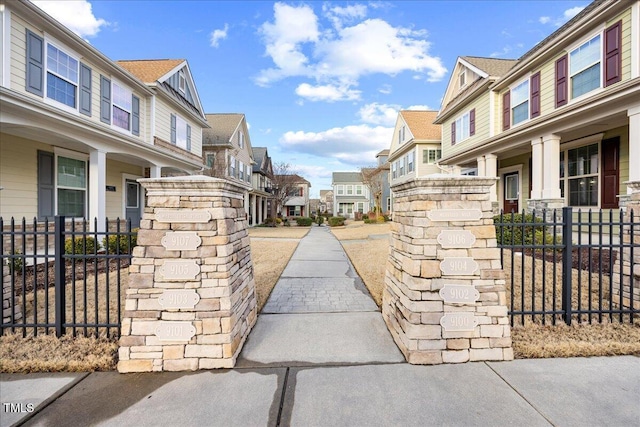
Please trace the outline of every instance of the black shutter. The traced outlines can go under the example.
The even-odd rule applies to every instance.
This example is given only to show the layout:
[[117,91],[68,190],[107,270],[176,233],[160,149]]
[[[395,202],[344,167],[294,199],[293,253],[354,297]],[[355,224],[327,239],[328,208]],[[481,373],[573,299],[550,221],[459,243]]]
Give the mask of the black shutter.
[[171,143],[175,145],[177,143],[176,130],[176,116],[173,114],[170,115],[171,125],[171,131],[170,129],[171,134],[170,135]]
[[80,96],[79,109],[81,113],[91,117],[91,109],[92,73],[90,68],[85,65],[81,63],[80,66]]
[[44,44],[43,39],[26,29],[26,53],[27,57],[26,72],[26,91],[42,97],[44,93]]
[[510,90],[503,95],[503,130],[507,130],[510,129]]
[[38,181],[37,194],[38,218],[42,220],[47,217],[53,217],[55,213],[54,206],[54,193],[55,189],[54,182],[54,154],[50,152],[38,151],[37,154],[37,175]]
[[456,124],[454,120],[451,124],[451,144],[454,145],[455,145],[456,139]]
[[107,124],[111,124],[111,83],[109,79],[101,75],[100,94],[101,99],[100,104],[100,117],[101,121]]
[[540,71],[531,76],[530,87],[530,100],[531,104],[530,108],[531,114],[531,118],[539,117],[540,113],[540,80],[541,76]]
[[191,127],[188,123],[186,126],[187,138],[186,149],[189,151],[191,151]]
[[612,84],[619,82],[621,78],[622,57],[621,53],[622,35],[621,36],[622,28],[621,21],[619,21],[605,30],[604,56],[605,60],[605,67],[604,86],[606,87]]
[[469,125],[470,131],[470,136],[473,136],[475,133],[475,108],[471,110],[469,114],[470,126]]
[[555,93],[555,100],[556,108],[560,107],[568,103],[568,55],[566,55],[561,58],[557,60],[555,65],[556,77],[555,86],[556,84]]
[[140,106],[140,102],[139,98],[132,94],[132,134],[138,136],[140,135],[140,112],[139,114]]

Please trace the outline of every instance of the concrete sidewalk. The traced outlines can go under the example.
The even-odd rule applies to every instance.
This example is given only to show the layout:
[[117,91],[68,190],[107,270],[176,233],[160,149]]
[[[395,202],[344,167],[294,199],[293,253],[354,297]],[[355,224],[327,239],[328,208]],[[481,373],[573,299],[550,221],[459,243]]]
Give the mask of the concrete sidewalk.
[[0,374],[0,427],[15,425],[40,426],[128,425],[147,426],[502,426],[510,425],[603,426],[640,426],[640,357],[630,357],[518,360],[510,362],[479,362],[456,365],[416,366],[407,364],[392,339],[375,304],[353,269],[340,244],[325,227],[314,227],[300,243],[245,344],[235,369],[181,373],[120,374],[115,372],[71,374]]
[[[0,375],[0,425],[56,426],[89,425],[112,426],[130,425],[143,426],[397,426],[504,426],[508,425],[603,426],[640,426],[640,358],[632,356],[617,357],[521,360],[510,362],[477,362],[458,365],[415,366],[404,363],[349,366],[279,367],[205,371],[194,373],[122,374],[117,373]],[[10,412],[9,403],[15,411],[22,407],[24,412]]]

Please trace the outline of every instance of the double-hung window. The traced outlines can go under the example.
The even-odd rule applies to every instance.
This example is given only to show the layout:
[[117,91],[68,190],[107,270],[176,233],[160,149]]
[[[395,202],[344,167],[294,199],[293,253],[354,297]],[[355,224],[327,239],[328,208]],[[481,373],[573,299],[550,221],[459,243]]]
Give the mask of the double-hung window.
[[191,126],[181,117],[177,115],[171,114],[171,143],[175,145],[188,151],[192,150],[191,149]]
[[112,124],[124,130],[131,131],[132,100],[132,92],[114,81],[112,84]]
[[530,92],[529,87],[529,81],[528,79],[515,86],[511,91],[511,100],[512,120],[512,124],[515,125],[529,119],[529,96]]
[[467,112],[455,120],[455,142],[459,142],[467,139],[470,135],[470,116],[468,112]]
[[239,146],[240,148],[244,148],[244,134],[243,132],[239,132]]
[[571,206],[598,206],[599,174],[599,156],[598,143],[567,150],[560,153],[560,185],[562,197],[566,199],[567,187],[568,189],[568,204]]
[[349,195],[353,195],[353,185],[347,185],[346,188],[346,194]]
[[337,195],[344,195],[344,186],[342,185],[337,185],[336,187]]
[[397,177],[398,167],[398,162],[396,161],[397,162],[393,162],[392,167],[392,179],[396,179],[398,176]]
[[424,149],[423,152],[423,164],[433,164],[440,160],[441,158],[441,149]]
[[362,185],[356,185],[356,195],[362,195],[362,189],[363,191]]
[[47,50],[47,83],[46,87],[47,89],[46,96],[71,108],[77,109],[77,96],[79,68],[79,62],[77,59],[50,43],[47,43],[46,52]]
[[583,44],[569,53],[569,71],[571,98],[576,98],[593,90],[601,87],[601,54],[602,50],[601,43],[601,35],[599,34]]
[[407,159],[407,173],[410,173],[414,171],[415,155],[413,150],[409,152],[406,157]]
[[206,164],[208,168],[213,168],[215,163],[215,158],[216,154],[214,153],[207,153],[206,156]]
[[57,214],[62,215],[76,217],[84,217],[86,212],[87,186],[87,168],[86,161],[67,157],[57,156]]

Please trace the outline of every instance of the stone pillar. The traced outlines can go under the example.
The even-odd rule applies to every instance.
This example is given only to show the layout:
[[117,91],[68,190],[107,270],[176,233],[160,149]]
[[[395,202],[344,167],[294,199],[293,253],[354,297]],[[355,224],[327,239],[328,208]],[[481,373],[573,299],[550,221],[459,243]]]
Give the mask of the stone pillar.
[[255,287],[244,203],[247,188],[236,182],[204,176],[188,176],[173,178],[140,179],[140,183],[147,191],[148,203],[141,222],[130,268],[129,285],[125,299],[125,310],[121,331],[118,370],[124,372],[175,371],[234,367],[238,355],[257,317]]
[[[623,238],[621,244],[629,246],[634,245],[633,259],[631,259],[631,247],[623,247],[622,254],[618,254],[614,265],[613,284],[613,301],[627,308],[631,307],[631,301],[633,301],[633,307],[637,309],[640,308],[640,181],[630,182],[626,183],[631,192],[624,214],[624,220],[625,225],[622,230]],[[631,239],[631,228],[633,226],[633,242]],[[633,212],[633,225],[631,225],[631,212]],[[630,294],[633,287],[633,295]],[[622,278],[620,274],[622,270]]]
[[22,319],[22,312],[20,304],[14,304],[16,301],[15,295],[12,295],[11,288],[11,274],[9,265],[3,263],[1,266],[2,272],[2,323],[14,323],[17,321]]
[[392,225],[392,242],[386,273],[382,307],[383,317],[396,343],[409,363],[420,364],[460,363],[470,361],[513,359],[504,279],[493,221],[492,205],[489,199],[490,187],[496,183],[496,178],[462,177],[424,177],[394,186],[394,221]]

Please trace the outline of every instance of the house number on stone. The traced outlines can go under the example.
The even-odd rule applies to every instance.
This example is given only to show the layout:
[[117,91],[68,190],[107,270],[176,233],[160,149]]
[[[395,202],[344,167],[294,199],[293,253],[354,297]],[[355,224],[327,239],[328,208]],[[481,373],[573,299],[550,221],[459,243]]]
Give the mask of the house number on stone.
[[200,266],[196,264],[196,260],[165,260],[164,264],[162,268],[162,273],[165,279],[184,279],[193,280],[200,272]]
[[427,212],[427,215],[431,221],[476,221],[482,219],[482,212],[478,209],[442,209],[440,210],[432,210]]
[[167,232],[161,240],[161,244],[168,250],[195,250],[202,244],[202,239],[194,232]]
[[464,285],[446,284],[441,290],[440,288],[439,294],[443,299],[444,303],[475,303],[479,298],[479,293],[473,285]]
[[165,290],[158,299],[159,304],[164,308],[169,309],[193,309],[200,299],[200,297],[195,290]]
[[445,331],[473,331],[477,323],[473,312],[461,312],[457,313],[447,313],[441,318],[440,323]]
[[469,257],[449,257],[440,262],[440,268],[444,275],[473,275],[478,268],[478,264],[473,258]]
[[437,237],[438,243],[444,248],[471,248],[475,242],[477,240],[471,231],[465,230],[442,230]]
[[207,223],[211,219],[211,215],[209,211],[201,210],[164,210],[156,212],[156,221],[164,223]]
[[181,322],[177,321],[173,322],[163,321],[159,323],[156,329],[156,336],[162,341],[188,341],[195,335],[196,329],[191,322]]

